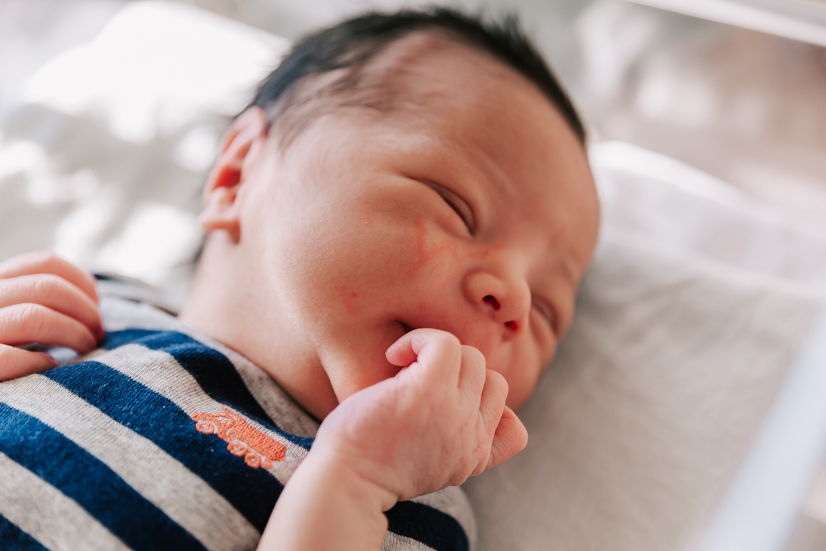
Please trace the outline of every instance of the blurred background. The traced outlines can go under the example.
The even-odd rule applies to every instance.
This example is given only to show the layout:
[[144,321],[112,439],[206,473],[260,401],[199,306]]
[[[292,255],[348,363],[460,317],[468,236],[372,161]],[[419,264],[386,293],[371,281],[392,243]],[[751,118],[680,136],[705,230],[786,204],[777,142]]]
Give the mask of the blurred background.
[[[822,0],[643,0],[642,4],[621,0],[451,0],[444,3],[494,14],[516,11],[568,89],[589,124],[593,141],[620,140],[681,160],[807,223],[826,226],[826,1]],[[112,107],[106,116],[78,117],[90,108],[55,96],[79,94],[77,74],[51,74],[33,83],[31,78],[48,60],[94,38],[126,0],[0,0],[0,186],[0,197],[25,194],[27,201],[0,201],[0,230],[5,236],[19,230],[21,222],[37,216],[44,227],[0,244],[0,259],[31,248],[52,248],[78,262],[146,277],[154,283],[172,266],[172,254],[139,267],[129,264],[133,254],[120,253],[134,236],[122,235],[137,215],[138,233],[151,230],[139,221],[164,219],[165,235],[181,235],[178,248],[192,247],[191,217],[152,204],[138,211],[115,208],[153,196],[189,215],[198,208],[198,187],[211,160],[224,121],[216,120],[193,128],[175,120],[175,115],[155,117],[136,84],[131,106]],[[395,0],[192,0],[184,2],[290,39],[366,8],[392,9],[415,3]],[[145,151],[150,143],[156,164],[159,152],[167,152],[168,164],[154,171]],[[91,143],[85,162],[78,161],[77,150]],[[116,186],[124,178],[142,182],[140,186]],[[96,171],[85,169],[98,154]]]
[[[194,220],[200,205],[200,189],[230,115],[242,107],[254,83],[276,62],[290,40],[353,13],[372,8],[391,9],[421,3],[392,0],[186,0],[177,4],[194,6],[287,39],[283,41],[241,26],[214,25],[208,17],[177,27],[174,19],[141,21],[136,15],[127,26],[112,23],[127,0],[0,0],[0,261],[28,250],[49,249],[90,269],[128,274],[160,287],[166,301],[179,305],[189,280],[192,258],[202,238]],[[554,68],[586,120],[593,145],[623,142],[655,154],[641,154],[632,147],[602,148],[600,158],[634,157],[636,163],[658,165],[677,176],[683,165],[698,169],[687,179],[724,204],[730,198],[809,232],[815,253],[800,255],[786,264],[800,266],[823,251],[826,237],[826,0],[442,0],[441,4],[492,14],[516,12]],[[824,470],[802,508],[786,551],[826,549],[826,474]],[[219,79],[199,80],[212,61],[224,71]],[[786,243],[761,226],[764,245],[773,239],[779,251]],[[754,253],[765,266],[775,260],[765,246]],[[147,67],[146,59],[164,61]]]

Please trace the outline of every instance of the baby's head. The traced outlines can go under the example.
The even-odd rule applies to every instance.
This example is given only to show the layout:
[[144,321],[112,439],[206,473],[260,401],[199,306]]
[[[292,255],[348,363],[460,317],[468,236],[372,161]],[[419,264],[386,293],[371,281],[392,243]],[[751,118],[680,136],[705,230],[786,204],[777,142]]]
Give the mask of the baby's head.
[[207,184],[202,224],[210,234],[183,320],[246,355],[266,370],[309,412],[322,419],[344,398],[399,371],[384,358],[385,350],[408,330],[424,327],[446,330],[484,353],[488,367],[503,374],[511,387],[507,405],[517,409],[527,400],[572,318],[577,287],[592,254],[598,228],[598,203],[584,148],[583,126],[539,56],[512,26],[490,27],[450,11],[436,11],[361,16],[302,41],[262,85],[253,103],[232,124]]

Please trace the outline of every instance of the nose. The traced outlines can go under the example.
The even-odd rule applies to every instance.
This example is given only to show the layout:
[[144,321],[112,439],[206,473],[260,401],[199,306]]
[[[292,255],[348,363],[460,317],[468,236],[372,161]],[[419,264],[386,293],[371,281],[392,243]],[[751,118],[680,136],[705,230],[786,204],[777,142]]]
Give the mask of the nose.
[[531,304],[531,295],[526,281],[513,274],[495,274],[489,271],[479,270],[467,274],[465,282],[465,293],[469,301],[486,315],[504,327],[504,334],[506,339],[520,334],[526,326]]

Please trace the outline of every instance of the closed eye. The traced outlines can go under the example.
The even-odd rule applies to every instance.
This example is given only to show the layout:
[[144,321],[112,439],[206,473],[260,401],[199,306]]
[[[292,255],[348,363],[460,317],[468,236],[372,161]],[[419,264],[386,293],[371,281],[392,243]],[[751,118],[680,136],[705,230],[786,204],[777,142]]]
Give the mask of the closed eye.
[[466,201],[449,189],[433,182],[427,182],[445,201],[457,214],[463,221],[472,236],[475,230],[475,219],[472,210]]
[[546,319],[550,327],[555,334],[558,334],[558,320],[553,307],[544,300],[535,296],[532,299],[532,307],[545,319]]

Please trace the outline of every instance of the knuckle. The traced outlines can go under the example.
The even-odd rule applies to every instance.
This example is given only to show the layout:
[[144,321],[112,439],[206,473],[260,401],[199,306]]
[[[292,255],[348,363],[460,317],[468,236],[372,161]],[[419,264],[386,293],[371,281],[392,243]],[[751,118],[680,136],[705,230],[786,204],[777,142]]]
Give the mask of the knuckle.
[[67,262],[52,252],[45,252],[43,258],[42,265],[44,271],[52,273],[60,271],[65,271]]
[[462,345],[463,356],[470,360],[474,360],[478,363],[485,367],[487,361],[481,351],[476,348],[472,346],[466,345]]
[[458,338],[454,335],[446,331],[440,330],[435,330],[436,332],[435,339],[439,341],[448,346],[458,348],[462,346]]
[[50,251],[40,251],[32,254],[33,266],[37,271],[48,272],[52,272],[58,269],[58,265],[63,261],[57,255]]
[[35,251],[18,255],[0,264],[0,278],[11,277],[6,274],[17,272],[24,270],[43,270],[59,261],[59,257],[50,251]]
[[48,330],[48,320],[47,309],[39,304],[29,303],[24,303],[11,308],[12,312],[8,323],[19,327],[23,327],[36,334],[41,334]]
[[56,255],[50,251],[36,251],[23,255],[22,259],[24,264],[39,268],[44,268],[52,265],[59,259]]
[[487,377],[492,384],[508,389],[508,384],[506,378],[500,373],[496,371],[488,369],[487,372]]
[[506,378],[501,374],[495,371],[488,369],[486,374],[485,387],[487,388],[496,396],[501,400],[506,400],[509,392],[509,385]]
[[33,292],[35,297],[40,300],[49,301],[56,299],[64,288],[64,280],[57,276],[52,274],[38,274],[30,278]]
[[38,251],[31,253],[32,257],[35,261],[45,265],[55,263],[59,261],[60,259],[56,254],[50,251]]

